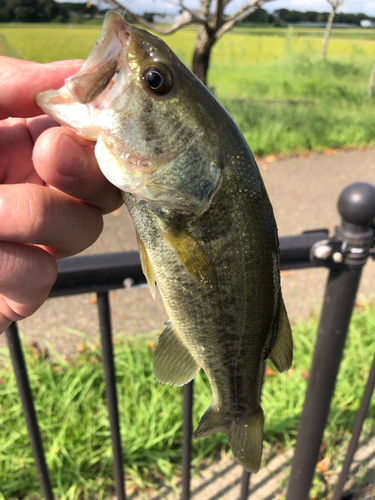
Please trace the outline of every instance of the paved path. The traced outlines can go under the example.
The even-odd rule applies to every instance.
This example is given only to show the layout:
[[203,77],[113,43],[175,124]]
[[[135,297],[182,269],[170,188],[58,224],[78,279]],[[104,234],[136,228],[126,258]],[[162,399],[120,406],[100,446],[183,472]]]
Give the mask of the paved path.
[[[207,468],[191,479],[191,500],[239,500],[241,491],[241,483],[243,472],[243,468],[230,459],[224,458],[213,463]],[[287,482],[292,455],[291,451],[284,454],[270,454],[268,449],[268,456],[259,472],[250,479],[249,500],[282,500],[286,492]],[[375,437],[368,442],[360,442],[350,470],[348,485],[354,486],[354,479],[360,470],[366,468],[368,472],[366,476],[367,480],[366,485],[375,480]],[[160,492],[152,491],[147,492],[143,500],[178,500],[180,495],[167,487],[163,487]],[[338,474],[327,476],[327,483],[331,489],[337,483]],[[142,500],[138,495],[129,488],[128,493],[129,500]],[[178,491],[181,492],[181,478],[176,479],[175,484]],[[357,492],[358,487],[354,487]]]

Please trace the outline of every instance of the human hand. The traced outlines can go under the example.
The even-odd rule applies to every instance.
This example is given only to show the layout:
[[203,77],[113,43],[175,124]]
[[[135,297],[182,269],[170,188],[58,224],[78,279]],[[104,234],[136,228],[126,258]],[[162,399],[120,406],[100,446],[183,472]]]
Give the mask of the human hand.
[[101,173],[94,156],[94,143],[78,137],[74,132],[64,127],[59,127],[51,118],[44,116],[35,101],[36,94],[47,89],[62,87],[66,78],[79,70],[83,61],[64,61],[44,65],[0,56],[0,273],[0,332],[4,331],[12,321],[19,320],[34,313],[46,299],[57,275],[56,259],[73,255],[90,246],[100,235],[103,225],[102,215],[119,207],[122,203],[120,192],[106,180]]

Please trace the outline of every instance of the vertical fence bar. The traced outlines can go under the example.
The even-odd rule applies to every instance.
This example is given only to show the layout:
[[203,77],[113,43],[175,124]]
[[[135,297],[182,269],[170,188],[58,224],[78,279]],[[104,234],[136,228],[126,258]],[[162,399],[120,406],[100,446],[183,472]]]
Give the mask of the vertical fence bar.
[[247,500],[249,492],[249,488],[250,482],[251,473],[245,470],[243,472],[241,484],[241,493],[240,500]]
[[343,350],[362,269],[360,267],[341,271],[334,270],[330,272],[326,290],[315,350],[311,368],[304,406],[299,429],[286,500],[307,500],[313,477],[325,426],[328,414]]
[[338,207],[343,221],[336,231],[337,238],[341,243],[341,248],[334,261],[338,262],[342,261],[342,268],[331,269],[327,283],[317,338],[296,445],[286,500],[307,500],[313,477],[336,380],[363,267],[367,260],[373,240],[374,234],[370,226],[375,215],[375,187],[365,183],[357,183],[346,188],[339,197]]
[[31,446],[37,470],[39,480],[43,496],[45,500],[54,500],[54,496],[46,463],[44,451],[35,411],[25,363],[16,323],[12,323],[6,331],[6,336],[21,401],[24,415],[28,431]]
[[183,387],[183,439],[182,462],[182,500],[189,500],[190,498],[191,457],[192,439],[192,417],[193,395],[193,381],[190,382]]
[[106,394],[108,405],[111,434],[113,454],[115,483],[117,496],[118,500],[126,500],[123,462],[118,411],[118,407],[116,387],[115,367],[113,355],[112,336],[110,313],[110,307],[109,303],[108,292],[101,292],[97,294],[99,318],[104,370],[106,386]]
[[340,474],[333,498],[333,500],[339,500],[343,491],[346,480],[358,443],[362,428],[371,400],[375,385],[375,356],[372,365],[359,410],[358,410],[352,432],[352,436],[349,445],[345,460]]

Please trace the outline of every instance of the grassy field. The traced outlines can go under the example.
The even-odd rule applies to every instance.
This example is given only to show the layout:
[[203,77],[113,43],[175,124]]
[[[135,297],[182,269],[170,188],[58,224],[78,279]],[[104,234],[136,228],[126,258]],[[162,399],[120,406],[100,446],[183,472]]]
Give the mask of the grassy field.
[[[55,356],[53,361],[41,357],[35,349],[26,349],[26,357],[49,468],[56,497],[60,500],[88,499],[90,494],[101,498],[113,488],[112,458],[101,354],[97,345],[86,344],[83,340],[76,358],[68,362]],[[181,388],[161,385],[155,379],[152,372],[153,342],[138,342],[131,345],[119,340],[115,345],[118,395],[127,478],[134,487],[141,490],[167,478],[181,469],[181,417],[182,407]],[[332,486],[328,480],[332,472],[339,469],[373,357],[373,333],[375,326],[375,310],[365,306],[354,314],[321,452],[321,459],[326,459],[327,469],[324,476],[316,474],[313,499],[325,499]],[[294,326],[294,365],[287,374],[276,374],[270,363],[266,372],[262,404],[265,415],[265,436],[266,454],[281,452],[293,445],[304,398],[317,328],[317,319],[314,315],[308,324]],[[37,479],[15,381],[7,350],[0,351],[0,427],[8,431],[0,433],[0,499],[41,500]],[[217,434],[193,442],[193,465],[229,449],[225,435]],[[194,391],[194,427],[210,403],[211,395],[206,377],[202,373],[197,376]],[[372,404],[365,427],[365,434],[374,433],[375,404]],[[357,474],[356,481],[362,481]]]
[[[284,28],[258,28],[245,26],[236,28],[220,39],[213,49],[212,65],[218,64],[247,65],[259,62],[274,62],[296,53],[307,54],[311,57],[318,56],[322,44],[323,30]],[[43,63],[61,59],[78,58],[86,58],[98,37],[101,27],[93,25],[9,24],[0,24],[0,32],[17,53],[23,58]],[[375,56],[375,30],[333,30],[328,53],[330,57],[348,59],[360,55]],[[190,64],[194,46],[196,29],[193,25],[170,35],[162,37],[185,63]]]
[[[223,37],[213,49],[208,81],[216,96],[237,122],[256,156],[296,154],[306,150],[321,151],[332,148],[355,148],[375,145],[375,124],[374,101],[367,99],[367,85],[375,54],[375,30],[334,30],[329,46],[327,62],[320,59],[323,30],[307,28],[272,28],[241,26]],[[99,34],[100,26],[75,25],[70,28],[66,25],[4,25],[0,26],[0,53],[37,61],[43,63],[59,59],[86,58]],[[192,57],[196,27],[190,27],[164,38],[174,51],[189,65]]]

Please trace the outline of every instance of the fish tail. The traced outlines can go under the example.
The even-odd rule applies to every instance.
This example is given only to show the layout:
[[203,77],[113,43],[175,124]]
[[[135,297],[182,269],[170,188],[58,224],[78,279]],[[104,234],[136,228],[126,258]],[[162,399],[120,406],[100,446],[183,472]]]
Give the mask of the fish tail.
[[260,466],[262,454],[263,430],[263,423],[264,421],[262,408],[259,406],[256,413],[244,419],[222,417],[219,411],[212,406],[210,406],[203,416],[196,430],[193,435],[194,438],[200,438],[218,432],[226,433],[235,459],[241,465],[248,471],[254,473],[258,472]]
[[259,406],[256,413],[245,419],[236,420],[232,421],[228,432],[227,433],[228,439],[235,459],[240,464],[249,472],[255,473],[259,471],[262,456],[263,430],[263,423],[264,421],[262,408]]

